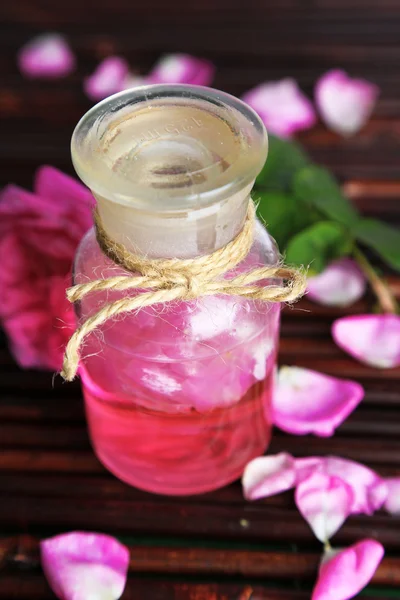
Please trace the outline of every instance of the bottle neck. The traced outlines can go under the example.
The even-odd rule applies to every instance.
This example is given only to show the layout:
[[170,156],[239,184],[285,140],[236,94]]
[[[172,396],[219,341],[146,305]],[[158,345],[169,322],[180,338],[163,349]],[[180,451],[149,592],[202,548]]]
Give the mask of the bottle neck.
[[252,184],[227,199],[208,207],[174,213],[148,212],[127,206],[117,204],[102,197],[96,196],[99,214],[107,234],[114,240],[122,244],[133,253],[142,254],[149,258],[177,258],[186,259],[211,253],[227,244],[241,231],[246,217]]

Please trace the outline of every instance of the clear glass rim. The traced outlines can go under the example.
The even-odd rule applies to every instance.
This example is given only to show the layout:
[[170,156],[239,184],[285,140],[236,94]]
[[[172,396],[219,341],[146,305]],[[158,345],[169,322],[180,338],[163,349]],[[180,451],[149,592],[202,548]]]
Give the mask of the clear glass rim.
[[[97,195],[123,205],[135,206],[134,198],[140,198],[142,207],[142,201],[148,201],[147,210],[152,211],[152,202],[155,196],[154,190],[149,186],[130,184],[129,193],[114,188],[103,175],[100,161],[91,166],[87,154],[96,150],[96,143],[100,144],[102,119],[106,117],[112,122],[114,114],[117,121],[119,112],[129,107],[134,111],[141,103],[144,107],[147,102],[174,99],[181,101],[201,101],[211,108],[226,109],[227,123],[231,115],[232,125],[237,125],[234,121],[234,115],[241,119],[252,136],[255,144],[249,145],[246,161],[241,172],[239,163],[236,176],[230,180],[223,180],[210,189],[196,193],[182,194],[182,204],[178,204],[172,208],[167,206],[162,212],[171,212],[180,211],[186,208],[204,208],[229,197],[252,183],[264,165],[268,150],[268,137],[263,123],[260,118],[250,106],[232,95],[212,88],[179,84],[155,84],[128,89],[108,97],[92,107],[79,121],[74,130],[71,141],[71,150],[74,167],[81,180]],[[91,148],[84,147],[90,135],[92,142]],[[155,210],[160,211],[159,205]]]

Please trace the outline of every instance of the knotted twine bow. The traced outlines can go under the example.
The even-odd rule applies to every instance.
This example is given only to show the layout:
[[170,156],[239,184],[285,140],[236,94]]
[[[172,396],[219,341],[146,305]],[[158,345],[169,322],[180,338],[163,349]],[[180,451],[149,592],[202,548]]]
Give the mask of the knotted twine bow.
[[[97,240],[104,254],[127,271],[138,275],[125,275],[97,280],[73,286],[67,290],[67,299],[73,303],[93,292],[106,291],[147,290],[131,296],[126,296],[104,306],[95,314],[89,317],[73,334],[66,348],[61,376],[68,381],[73,380],[77,371],[79,360],[79,349],[85,337],[110,318],[120,314],[139,310],[152,305],[178,300],[189,301],[207,295],[222,295],[239,296],[269,302],[294,302],[305,292],[306,280],[303,271],[279,265],[259,267],[228,279],[219,277],[237,266],[247,255],[252,245],[255,216],[255,205],[250,201],[245,226],[233,241],[211,254],[191,259],[148,259],[143,256],[130,253],[123,244],[118,243],[111,239],[103,228],[99,215],[95,211],[95,221]],[[260,286],[260,281],[276,278],[283,280],[283,285],[273,285],[266,283],[264,287]]]

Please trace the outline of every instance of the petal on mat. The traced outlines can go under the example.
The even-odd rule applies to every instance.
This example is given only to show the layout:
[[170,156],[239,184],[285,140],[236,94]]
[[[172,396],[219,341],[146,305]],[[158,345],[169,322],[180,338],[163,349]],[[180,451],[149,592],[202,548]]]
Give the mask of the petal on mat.
[[367,286],[365,277],[355,261],[348,258],[344,258],[337,261],[332,262],[322,273],[314,277],[309,278],[307,284],[307,297],[316,302],[328,306],[339,306],[344,307],[352,304],[361,298],[364,294]]
[[350,514],[353,500],[352,488],[339,478],[321,473],[315,473],[297,485],[295,496],[296,504],[301,514],[309,524],[315,536],[322,542],[327,542],[338,530]]
[[52,78],[63,77],[71,73],[75,67],[75,57],[70,48],[66,40],[62,35],[56,34],[45,34],[34,38],[21,48],[17,58],[20,71],[25,75],[32,78],[39,77],[45,77]]
[[315,88],[315,101],[322,119],[329,128],[338,133],[345,136],[354,134],[367,122],[373,110],[379,94],[379,88],[375,85],[362,79],[354,79],[350,77],[342,70],[330,70],[319,79]]
[[335,343],[343,350],[361,362],[379,368],[389,368],[400,366],[400,316],[388,314],[384,315],[373,315],[365,314],[340,318],[333,323],[332,334]]
[[354,461],[334,456],[329,456],[325,457],[314,457],[295,459],[296,477],[297,482],[302,482],[308,475],[316,473],[320,473],[334,477],[339,478],[352,488],[353,498],[351,509],[352,514],[365,514],[370,515],[380,508],[385,500],[385,495],[381,492],[377,492],[376,488],[382,480],[374,471],[363,465]]
[[117,56],[111,56],[102,61],[91,75],[84,80],[84,89],[88,97],[94,100],[100,100],[125,89],[125,85],[129,71],[129,66],[127,62],[124,58]]
[[98,600],[117,600],[122,595],[126,581],[129,563],[129,550],[114,538],[106,535],[81,532],[72,532],[47,539],[41,542],[41,556],[42,566],[48,582],[54,593],[62,600],[87,600],[91,598]]
[[148,78],[151,83],[181,83],[206,86],[210,85],[213,79],[215,68],[211,62],[186,54],[170,54],[164,56],[158,61],[149,74]]
[[296,479],[296,474],[294,466],[294,458],[290,455],[285,453],[281,453],[276,455],[259,457],[251,461],[246,467],[242,477],[242,482],[245,499],[254,500],[275,495],[294,487]]
[[[400,477],[395,477],[382,480],[382,486],[386,491],[386,495],[385,500],[383,505],[386,511],[394,515],[400,515]],[[384,494],[383,490],[381,493]],[[379,493],[379,487],[378,490]]]
[[355,596],[367,585],[374,575],[384,555],[384,547],[378,542],[371,539],[365,539],[345,549],[338,551],[330,551],[325,555],[321,565],[317,581],[313,591],[311,600],[349,600]]
[[279,81],[263,83],[245,93],[242,99],[254,109],[260,116],[269,132],[285,138],[289,137],[298,130],[307,129],[311,127],[315,124],[316,118],[313,106],[309,99],[302,93],[294,79],[287,78]]
[[282,367],[279,371],[273,395],[273,423],[283,430],[296,435],[303,435],[312,433],[321,436],[330,436],[334,434],[335,429],[344,421],[360,402],[364,396],[364,388],[356,382],[349,380],[344,380],[322,374],[316,371],[297,367]]

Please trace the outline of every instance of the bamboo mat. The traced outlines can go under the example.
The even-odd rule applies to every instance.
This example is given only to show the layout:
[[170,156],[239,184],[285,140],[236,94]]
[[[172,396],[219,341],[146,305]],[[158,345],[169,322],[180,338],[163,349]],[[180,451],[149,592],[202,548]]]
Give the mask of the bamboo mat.
[[[353,75],[369,78],[383,89],[374,118],[358,136],[344,141],[320,125],[300,137],[313,158],[333,169],[362,213],[400,224],[400,3],[396,0],[247,0],[205,0],[195,3],[179,0],[168,3],[152,0],[138,4],[127,0],[99,1],[90,7],[88,1],[21,0],[0,8],[0,185],[12,181],[30,188],[35,167],[46,162],[72,174],[68,144],[73,126],[90,105],[81,88],[81,81],[102,57],[115,51],[145,73],[162,52],[183,51],[212,59],[218,66],[215,86],[238,95],[263,80],[294,76],[310,95],[315,78],[328,68],[343,67]],[[20,370],[9,355],[4,337],[0,349],[0,599],[44,599],[53,597],[41,573],[38,558],[38,539],[72,529],[95,529],[116,535],[131,548],[130,576],[123,598],[147,600],[304,600],[309,598],[319,559],[320,547],[296,510],[291,493],[255,503],[245,502],[238,482],[219,491],[194,498],[162,498],[127,487],[105,471],[93,455],[87,437],[79,384],[52,384],[52,374]],[[296,455],[335,454],[363,462],[384,475],[400,475],[400,369],[380,371],[356,363],[332,343],[329,326],[339,315],[371,311],[374,299],[367,297],[347,311],[322,308],[305,300],[283,314],[280,364],[294,364],[357,380],[366,388],[366,399],[332,438],[292,437],[276,431],[269,451],[288,451]],[[400,519],[379,512],[373,517],[351,517],[332,542],[344,546],[369,535],[384,543],[387,553],[366,593],[370,599],[400,597]],[[15,66],[15,52],[30,36],[52,29],[67,34],[78,56],[78,70],[73,76],[53,83],[23,80]],[[390,285],[400,297],[400,278],[390,274]]]

